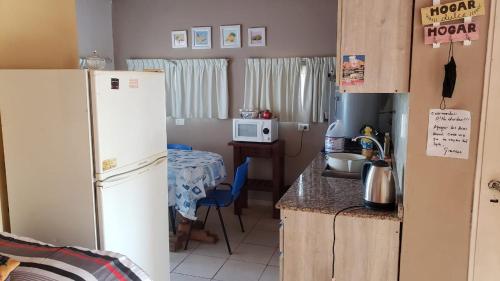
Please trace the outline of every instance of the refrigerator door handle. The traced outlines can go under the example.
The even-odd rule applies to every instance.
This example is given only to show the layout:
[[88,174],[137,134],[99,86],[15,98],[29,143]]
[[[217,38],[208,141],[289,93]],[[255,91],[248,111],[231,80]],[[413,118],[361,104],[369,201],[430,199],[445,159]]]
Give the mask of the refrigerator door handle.
[[135,169],[122,173],[118,174],[105,178],[106,179],[96,181],[97,185],[101,185],[104,183],[109,183],[118,182],[135,175],[139,175],[144,173],[148,171],[151,167],[156,166],[166,161],[167,157],[168,156],[163,156],[154,160]]

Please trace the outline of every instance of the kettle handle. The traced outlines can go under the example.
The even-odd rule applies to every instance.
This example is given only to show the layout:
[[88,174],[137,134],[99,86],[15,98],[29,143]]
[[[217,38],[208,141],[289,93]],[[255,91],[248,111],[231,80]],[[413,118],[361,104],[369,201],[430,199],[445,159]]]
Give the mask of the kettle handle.
[[366,185],[366,181],[368,174],[369,171],[372,166],[373,163],[370,161],[368,161],[363,164],[363,165],[361,177],[363,185],[365,186]]

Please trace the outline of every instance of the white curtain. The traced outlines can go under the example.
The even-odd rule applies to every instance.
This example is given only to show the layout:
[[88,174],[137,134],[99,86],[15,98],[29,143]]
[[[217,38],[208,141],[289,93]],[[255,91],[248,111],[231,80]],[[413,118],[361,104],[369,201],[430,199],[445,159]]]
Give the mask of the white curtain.
[[324,113],[328,111],[329,74],[335,71],[335,57],[318,57],[316,58],[275,58],[247,59],[246,64],[245,87],[244,108],[263,110],[269,109],[278,116],[282,122],[324,122],[325,118]]
[[304,108],[309,109],[308,116],[310,117],[310,121],[315,122],[324,122],[326,119],[325,113],[327,113],[329,109],[328,101],[330,89],[330,74],[333,80],[336,67],[336,59],[333,57],[316,57],[314,58],[309,58],[305,59],[305,66],[303,69],[303,79],[301,79],[301,91],[303,91]]
[[172,66],[174,63],[170,61],[162,59],[127,59],[128,70],[133,71],[161,71],[165,73],[166,99],[166,110],[167,116],[172,116],[172,105],[175,104],[174,93],[174,87],[172,71]]
[[176,118],[209,118],[228,119],[228,89],[227,72],[228,64],[226,59],[197,59],[175,60],[153,59],[135,59],[133,60],[127,60],[128,69],[133,71],[156,70],[164,71],[166,78],[167,100],[167,115]]
[[173,113],[174,116],[182,116],[185,118],[209,118],[228,119],[228,92],[227,69],[227,60],[223,59],[200,59],[190,60],[177,60],[174,68],[175,72],[175,92],[177,100],[182,102],[176,102]]

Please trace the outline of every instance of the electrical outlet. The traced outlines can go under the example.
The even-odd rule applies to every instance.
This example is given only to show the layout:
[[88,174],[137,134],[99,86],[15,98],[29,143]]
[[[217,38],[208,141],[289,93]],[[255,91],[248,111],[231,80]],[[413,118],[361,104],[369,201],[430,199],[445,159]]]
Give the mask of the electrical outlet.
[[298,123],[298,131],[309,131],[310,129],[309,125],[310,126],[311,125],[304,123]]
[[185,124],[185,120],[183,119],[175,119],[175,125],[179,126],[183,126]]

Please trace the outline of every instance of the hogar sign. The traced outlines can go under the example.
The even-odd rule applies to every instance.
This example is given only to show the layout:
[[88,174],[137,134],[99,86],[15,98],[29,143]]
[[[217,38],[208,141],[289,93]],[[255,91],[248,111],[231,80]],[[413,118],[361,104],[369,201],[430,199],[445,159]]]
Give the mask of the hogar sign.
[[424,28],[424,43],[426,44],[454,42],[459,42],[467,40],[479,40],[479,24],[475,22],[471,22],[469,23],[464,23],[454,24],[435,26],[428,26]]
[[430,25],[434,23],[445,22],[481,15],[485,15],[484,0],[464,0],[460,1],[454,2],[422,8],[421,11],[422,21],[423,25]]

